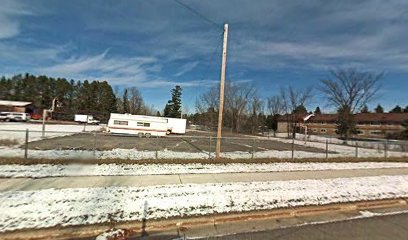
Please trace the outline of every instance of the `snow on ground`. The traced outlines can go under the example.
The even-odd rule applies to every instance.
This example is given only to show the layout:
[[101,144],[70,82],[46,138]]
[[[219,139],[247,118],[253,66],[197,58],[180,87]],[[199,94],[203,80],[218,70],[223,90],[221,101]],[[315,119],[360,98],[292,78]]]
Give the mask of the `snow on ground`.
[[130,231],[126,229],[110,229],[107,231],[102,233],[96,237],[96,240],[119,240],[124,239],[122,240],[128,239],[128,237],[130,233]]
[[0,177],[10,178],[15,177],[30,177],[34,178],[72,176],[114,176],[118,175],[125,176],[150,175],[165,175],[188,174],[205,174],[228,173],[274,172],[293,171],[337,170],[352,169],[373,169],[396,168],[408,168],[408,163],[367,162],[359,163],[279,163],[257,164],[244,164],[240,163],[220,164],[145,164],[141,165],[123,164],[80,165],[51,165],[47,164],[31,165],[0,165]]
[[[85,159],[89,158],[110,159],[118,158],[121,159],[156,159],[156,151],[142,151],[134,149],[115,149],[104,151],[95,151],[95,157],[93,151],[77,150],[29,150],[29,158],[45,158],[49,159],[58,158],[81,158]],[[0,139],[16,140],[20,144],[25,141],[25,129],[30,129],[29,141],[33,141],[41,139],[41,133],[42,125],[30,123],[0,123]],[[226,152],[221,154],[222,157],[231,159],[256,158],[291,158],[292,154],[291,151],[266,150],[264,151],[257,151],[253,154],[249,152],[245,151]],[[178,152],[165,150],[157,152],[158,159],[206,159],[210,157],[214,158],[214,153],[202,152]],[[50,138],[83,132],[84,125],[72,125],[50,124],[46,126],[46,137]],[[336,144],[329,144],[329,151],[336,152],[328,154],[328,158],[349,157],[355,157],[356,151],[355,147]],[[16,146],[12,147],[0,146],[0,157],[24,157],[24,150]],[[358,148],[358,157],[384,157],[386,153],[381,149],[376,149]],[[294,158],[325,158],[327,154],[301,151],[295,151]],[[295,140],[296,144],[314,147],[322,149],[326,149],[325,143],[315,142],[308,142],[306,143],[302,140]],[[408,157],[408,152],[387,151],[387,156],[392,157]],[[86,126],[86,131],[96,131],[101,129],[101,126]],[[291,144],[292,139],[274,138],[270,138],[274,140]]]
[[[3,122],[0,125],[0,140],[5,139],[14,140],[21,144],[25,142],[26,129],[29,129],[29,141],[33,141],[40,140],[42,135],[42,124],[32,123],[11,122],[7,123]],[[84,126],[82,125],[50,124],[46,124],[46,137],[49,138],[61,136],[69,135],[82,132],[84,130]],[[87,131],[96,131],[101,129],[101,126],[93,125],[87,125],[85,129]]]
[[[377,149],[363,148],[359,147],[356,151],[356,147],[338,144],[328,144],[328,152],[333,151],[338,153],[329,153],[328,157],[355,157],[357,152],[359,157],[385,157],[385,153],[383,149]],[[326,149],[326,143],[316,142],[309,142],[311,141],[306,142],[303,140],[299,140],[295,139],[295,144],[323,149]],[[392,151],[387,151],[387,157],[404,157],[408,156],[408,152]],[[274,138],[269,138],[271,139],[282,142],[290,144],[292,143],[292,139]],[[312,154],[321,157],[325,157],[325,153],[314,153]],[[302,156],[304,154],[300,152],[295,152],[295,154],[298,153]],[[262,152],[259,153],[262,154]]]
[[152,219],[220,213],[236,212],[308,205],[317,205],[333,203],[403,197],[408,197],[408,176],[373,176],[375,177],[343,178],[316,180],[274,181],[266,182],[234,183],[190,184],[168,185],[141,187],[74,188],[66,189],[51,189],[32,191],[10,191],[0,193],[0,232],[28,228],[39,228],[50,227],[59,225],[64,226],[110,222],[139,220],[143,218]]
[[[408,141],[398,140],[393,140],[377,139],[372,141],[362,140],[347,140],[347,144],[353,147],[357,145],[360,147],[370,148],[383,150],[385,146],[385,141],[387,141],[387,150],[401,151],[403,149],[408,149]],[[338,138],[334,136],[326,136],[312,135],[308,135],[297,133],[296,138],[300,141],[305,141],[305,137],[309,141],[324,143],[328,141],[329,144],[339,144],[343,146],[344,140]],[[281,139],[284,138],[284,139],[288,137],[287,133],[277,133],[276,136]],[[274,140],[276,139],[270,135]]]
[[[95,150],[95,156],[93,155],[93,151],[81,150],[30,150],[28,152],[28,157],[33,158],[58,159],[88,159],[92,158],[103,159],[129,159],[133,160],[148,159],[155,159],[157,154],[157,159],[208,159],[209,157],[214,158],[216,154],[205,152],[179,152],[167,150],[159,151],[142,151],[135,149],[115,149],[103,151]],[[291,151],[285,151],[270,150],[266,151],[258,151],[253,154],[248,152],[243,151],[227,152],[221,153],[221,157],[225,158],[234,159],[266,158],[279,158],[286,159],[291,158]],[[355,157],[355,148],[346,146],[336,145],[329,145],[329,151],[334,151],[337,153],[329,153],[328,158],[351,157]],[[17,147],[0,147],[0,157],[24,157],[24,150]],[[358,153],[359,157],[385,158],[384,151],[381,151],[373,149],[365,149],[359,148]],[[294,156],[296,158],[326,158],[326,153],[320,153],[301,151],[295,151]],[[408,157],[408,152],[399,152],[387,151],[387,157]],[[307,145],[319,148],[325,148],[325,144],[319,143],[307,143]],[[289,141],[291,140],[280,139],[280,141]],[[303,144],[299,140],[299,144]]]

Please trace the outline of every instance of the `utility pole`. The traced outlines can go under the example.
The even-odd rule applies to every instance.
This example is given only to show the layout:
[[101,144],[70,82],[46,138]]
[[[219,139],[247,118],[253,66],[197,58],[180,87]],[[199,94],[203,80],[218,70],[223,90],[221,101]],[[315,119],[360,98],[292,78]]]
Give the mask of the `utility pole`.
[[52,113],[55,109],[55,108],[60,106],[62,105],[58,102],[58,98],[55,97],[52,101],[52,105],[51,109],[43,109],[43,113],[42,126],[42,135],[43,139],[45,136],[45,132],[46,118],[48,115],[48,113]]
[[221,76],[220,87],[219,108],[218,127],[217,132],[216,153],[216,159],[220,158],[221,145],[221,141],[222,133],[221,135],[222,129],[223,110],[224,102],[224,92],[225,80],[226,66],[227,50],[228,30],[228,24],[225,24],[224,27],[223,49],[222,54],[222,63]]

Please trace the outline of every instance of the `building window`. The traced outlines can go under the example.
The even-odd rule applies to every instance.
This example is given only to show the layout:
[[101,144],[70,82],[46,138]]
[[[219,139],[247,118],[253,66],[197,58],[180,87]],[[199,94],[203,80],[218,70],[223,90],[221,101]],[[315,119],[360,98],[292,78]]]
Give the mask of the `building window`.
[[114,125],[128,125],[128,121],[124,121],[114,120]]
[[326,129],[320,129],[321,134],[322,133],[326,133]]
[[357,130],[357,134],[359,135],[363,135],[365,132],[362,130]]
[[370,135],[380,135],[383,133],[380,131],[370,131]]
[[316,130],[318,129],[314,128],[311,130],[316,133],[318,131]]

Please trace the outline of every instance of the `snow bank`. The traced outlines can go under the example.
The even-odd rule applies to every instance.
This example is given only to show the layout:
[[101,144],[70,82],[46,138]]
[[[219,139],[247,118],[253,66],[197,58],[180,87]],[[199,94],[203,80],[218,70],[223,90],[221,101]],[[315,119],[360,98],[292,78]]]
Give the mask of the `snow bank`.
[[0,165],[0,177],[8,178],[17,177],[31,177],[35,178],[50,177],[75,176],[123,176],[158,175],[189,174],[206,174],[229,173],[273,172],[294,171],[338,170],[353,169],[373,169],[396,168],[408,168],[408,163],[367,162],[359,163],[279,163],[257,164],[244,164],[240,163],[220,164],[147,164],[140,165],[124,164],[81,165],[51,165],[47,164],[31,165]]
[[195,184],[188,184],[142,187],[75,188],[58,190],[52,189],[33,191],[12,191],[0,193],[0,232],[28,228],[39,228],[50,227],[59,225],[63,226],[100,223],[115,221],[126,221],[163,218],[221,213],[236,212],[308,205],[317,205],[341,202],[403,197],[408,197],[408,176],[374,176],[376,177],[344,178],[317,180],[275,181],[265,182],[237,183]]
[[[103,151],[95,151],[95,156],[93,155],[93,151],[81,150],[30,150],[28,152],[28,157],[33,158],[58,159],[88,159],[92,158],[103,159],[129,159],[133,160],[148,159],[155,159],[157,154],[157,159],[208,159],[209,157],[214,158],[216,154],[205,152],[179,152],[166,150],[160,151],[142,151],[135,149],[115,149]],[[286,159],[291,158],[291,151],[287,151],[268,150],[255,152],[252,156],[252,153],[242,151],[228,152],[221,153],[221,157],[225,158],[234,159],[266,158],[279,158]],[[336,151],[336,153],[329,153],[328,158],[351,157],[355,157],[355,149],[351,147],[336,145],[330,145],[329,151]],[[0,157],[24,157],[24,150],[17,147],[0,147]],[[358,149],[358,157],[367,157],[382,158],[385,156],[384,152],[372,149]],[[326,153],[320,153],[301,151],[295,151],[294,156],[296,158],[326,158]],[[392,152],[390,151],[386,153],[388,157],[408,157],[408,152]],[[319,148],[325,147],[324,144],[318,143],[308,143],[307,145],[313,146]]]
[[129,234],[130,236],[130,231],[126,229],[110,229],[106,231],[97,236],[95,240],[123,240],[128,239]]
[[[24,143],[25,139],[25,134],[26,129],[29,129],[29,141],[33,141],[40,140],[42,136],[42,124],[28,123],[0,123],[0,139],[5,139],[14,140],[20,143]],[[55,124],[46,124],[46,137],[49,138],[61,136],[71,135],[75,133],[83,132],[85,126],[81,125],[77,125]],[[85,129],[87,131],[99,131],[101,128],[101,126],[92,125],[88,125]]]

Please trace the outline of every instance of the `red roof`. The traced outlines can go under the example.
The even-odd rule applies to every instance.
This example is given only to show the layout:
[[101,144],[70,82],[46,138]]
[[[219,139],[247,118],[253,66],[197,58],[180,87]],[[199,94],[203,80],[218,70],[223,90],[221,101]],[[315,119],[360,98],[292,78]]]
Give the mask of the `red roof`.
[[[358,113],[353,115],[356,122],[370,122],[391,123],[401,123],[408,119],[408,113]],[[338,114],[316,114],[310,118],[307,122],[336,122]],[[292,120],[292,116],[299,122],[303,122],[303,118],[307,116],[307,114],[297,114],[293,115],[291,114],[287,114],[279,117],[279,121],[283,121]]]
[[[357,122],[371,122],[392,123],[401,123],[407,119],[408,119],[408,113],[356,113],[358,114],[354,114],[354,120]],[[335,122],[337,119],[337,114],[316,114],[316,115],[308,120],[310,122]]]

